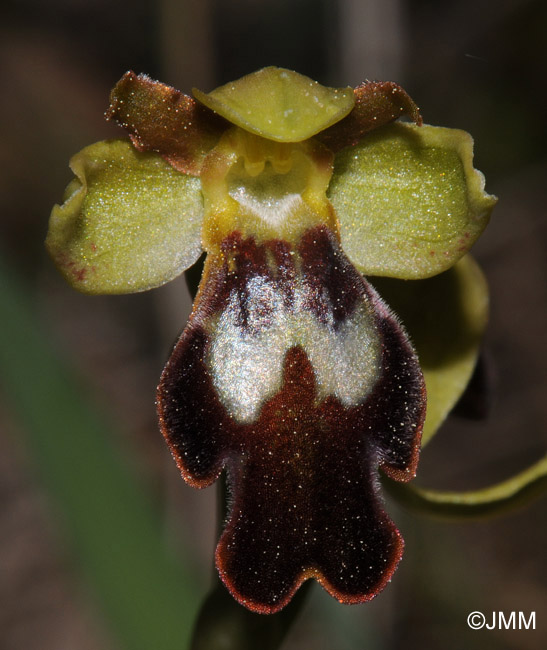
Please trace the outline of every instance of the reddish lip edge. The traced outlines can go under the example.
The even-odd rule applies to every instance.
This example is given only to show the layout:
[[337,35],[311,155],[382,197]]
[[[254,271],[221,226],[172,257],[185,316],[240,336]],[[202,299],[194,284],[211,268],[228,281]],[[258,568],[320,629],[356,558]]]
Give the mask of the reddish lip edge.
[[382,525],[388,525],[396,537],[393,551],[380,580],[374,587],[365,593],[354,595],[345,594],[333,587],[327,579],[323,576],[319,568],[311,568],[303,570],[295,580],[294,584],[290,591],[274,605],[268,605],[255,601],[250,600],[241,594],[235,587],[229,576],[229,572],[223,568],[223,543],[230,533],[230,524],[226,527],[217,545],[215,553],[215,564],[222,582],[235,600],[240,604],[255,613],[264,614],[274,614],[279,612],[288,604],[305,581],[314,578],[326,590],[328,594],[344,605],[360,604],[370,601],[384,589],[390,581],[402,557],[405,544],[400,532],[387,514],[384,513]]

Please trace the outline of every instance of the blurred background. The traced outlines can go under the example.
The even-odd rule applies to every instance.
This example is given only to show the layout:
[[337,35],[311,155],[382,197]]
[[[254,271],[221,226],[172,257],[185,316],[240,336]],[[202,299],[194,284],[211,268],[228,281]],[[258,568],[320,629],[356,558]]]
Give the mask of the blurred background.
[[[183,279],[150,293],[115,297],[82,297],[65,285],[43,250],[49,212],[71,177],[67,162],[72,154],[93,141],[125,135],[103,119],[111,88],[127,69],[146,73],[188,93],[194,85],[206,91],[268,64],[292,68],[328,85],[353,86],[365,79],[397,80],[417,102],[427,123],[466,129],[476,138],[475,163],[487,176],[486,190],[501,198],[487,231],[474,250],[491,285],[491,321],[484,345],[482,368],[490,386],[488,418],[480,421],[451,417],[423,455],[417,481],[427,487],[472,490],[527,468],[544,453],[547,427],[547,220],[547,149],[545,119],[547,100],[547,4],[542,0],[304,0],[170,0],[139,2],[96,0],[6,0],[0,23],[0,339],[0,649],[5,650],[135,650],[122,628],[133,628],[122,615],[105,554],[116,568],[126,563],[125,591],[139,591],[139,561],[149,586],[135,617],[180,615],[180,642],[145,643],[149,650],[181,647],[187,624],[211,583],[215,537],[215,490],[194,491],[182,482],[157,429],[153,395],[160,371],[191,306]],[[468,523],[436,521],[387,504],[406,541],[406,554],[391,584],[370,604],[342,607],[315,586],[283,649],[358,650],[491,648],[529,650],[547,647],[546,517],[544,499],[504,517]],[[537,630],[471,631],[465,622],[472,610],[536,613]],[[157,532],[168,559],[153,550]]]

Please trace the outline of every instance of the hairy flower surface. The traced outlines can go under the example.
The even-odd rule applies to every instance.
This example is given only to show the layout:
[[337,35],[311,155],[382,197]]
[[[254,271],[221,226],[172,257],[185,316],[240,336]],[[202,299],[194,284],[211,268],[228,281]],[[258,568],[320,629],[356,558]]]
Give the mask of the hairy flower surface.
[[[89,146],[70,161],[76,177],[67,188],[64,203],[53,210],[46,244],[59,268],[75,288],[91,293],[121,293],[149,289],[171,280],[207,253],[204,272],[191,317],[164,370],[158,390],[160,426],[185,480],[194,487],[208,487],[225,469],[230,493],[228,517],[215,554],[219,573],[235,599],[256,612],[271,613],[283,608],[303,581],[313,576],[341,603],[365,602],[386,586],[402,554],[401,535],[383,508],[377,471],[404,483],[415,475],[425,414],[427,381],[431,414],[424,430],[430,435],[460,396],[472,370],[485,316],[486,292],[479,270],[465,255],[485,227],[496,198],[485,193],[483,176],[472,167],[472,139],[464,132],[423,125],[416,105],[396,83],[370,81],[356,88],[329,89],[292,71],[268,67],[206,94],[194,89],[195,100],[146,76],[128,72],[113,89],[108,116],[128,130],[131,141],[108,141]],[[421,351],[418,324],[415,337],[422,366],[401,324],[363,274],[415,281],[410,305],[393,294],[403,311],[421,315],[459,314],[461,327],[452,333],[430,331]],[[431,358],[427,352],[441,341],[443,349]],[[415,124],[392,122],[406,114]],[[419,304],[426,295],[431,305]]]

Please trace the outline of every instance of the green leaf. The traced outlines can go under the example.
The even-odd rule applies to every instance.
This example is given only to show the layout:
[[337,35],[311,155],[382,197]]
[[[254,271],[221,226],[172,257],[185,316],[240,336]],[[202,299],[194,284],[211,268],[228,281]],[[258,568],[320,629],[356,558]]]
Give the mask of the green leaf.
[[52,342],[26,292],[0,263],[0,291],[3,303],[3,316],[0,320],[0,388],[11,413],[17,418],[34,461],[38,477],[49,490],[55,509],[59,512],[77,562],[116,637],[116,646],[125,650],[184,650],[188,647],[193,621],[199,606],[199,591],[192,562],[183,563],[183,551],[177,559],[170,553],[165,540],[165,526],[145,490],[134,475],[125,455],[116,445],[117,436],[96,405],[90,401],[85,386]]
[[454,267],[435,277],[416,281],[404,281],[387,278],[374,278],[372,282],[384,299],[400,318],[417,352],[426,383],[427,395],[427,413],[422,436],[422,447],[430,440],[463,393],[472,375],[478,355],[480,343],[488,318],[488,288],[481,270],[470,256],[465,256]]
[[547,455],[534,465],[509,479],[489,487],[473,491],[459,492],[439,491],[421,488],[410,484],[398,484],[388,479],[383,479],[383,484],[398,501],[409,508],[428,514],[451,519],[459,519],[480,518],[502,514],[517,507],[528,503],[539,495],[544,493],[547,488]]
[[355,103],[353,88],[327,88],[309,78],[293,71],[275,67],[267,67],[220,87],[207,94],[194,88],[193,93],[197,100],[231,122],[246,130],[269,139],[285,142],[297,142],[307,139],[345,117],[352,109]]
[[335,156],[334,173],[327,193],[339,217],[342,245],[346,253],[359,270],[366,275],[376,275],[410,279],[426,278],[446,270],[467,252],[486,226],[496,198],[484,193],[484,178],[472,165],[472,137],[462,131],[437,127],[394,123],[367,134],[355,147],[347,147]]
[[46,245],[57,266],[72,286],[86,293],[126,293],[146,290],[168,282],[194,263],[200,255],[203,206],[199,179],[177,172],[156,153],[139,153],[127,140],[102,141],[87,147],[70,159],[70,166],[77,177],[67,187],[63,204],[54,207],[51,215]]

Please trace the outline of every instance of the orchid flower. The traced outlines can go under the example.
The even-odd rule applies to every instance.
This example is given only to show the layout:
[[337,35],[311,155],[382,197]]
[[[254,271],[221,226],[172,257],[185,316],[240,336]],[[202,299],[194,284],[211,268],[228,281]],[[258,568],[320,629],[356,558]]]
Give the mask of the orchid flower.
[[[366,82],[356,88],[328,88],[292,71],[269,67],[207,93],[194,89],[192,98],[146,76],[128,72],[113,89],[107,117],[127,129],[130,139],[100,142],[84,149],[70,160],[75,177],[51,215],[47,246],[57,266],[75,288],[90,293],[140,292],[170,281],[208,253],[192,314],[162,374],[156,398],[161,429],[185,481],[196,488],[210,486],[225,469],[229,488],[229,513],[215,555],[221,578],[234,597],[253,612],[272,613],[284,607],[304,580],[314,578],[341,603],[357,603],[371,599],[388,583],[402,555],[403,539],[383,507],[378,469],[394,481],[407,482],[415,476],[422,434],[428,440],[461,395],[472,372],[486,318],[487,291],[481,272],[466,254],[484,229],[496,199],[484,192],[484,178],[472,165],[472,139],[466,132],[424,125],[416,104],[399,85],[389,82]],[[380,276],[393,301],[390,308],[364,276]],[[399,318],[407,313],[417,353]]]

